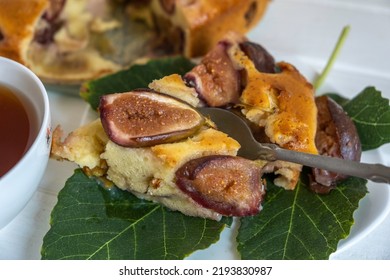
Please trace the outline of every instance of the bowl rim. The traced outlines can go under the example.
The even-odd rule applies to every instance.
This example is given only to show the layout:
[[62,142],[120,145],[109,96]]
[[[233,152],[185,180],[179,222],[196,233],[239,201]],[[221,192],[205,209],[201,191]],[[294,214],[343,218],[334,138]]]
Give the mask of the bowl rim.
[[49,150],[51,143],[51,126],[50,105],[48,95],[46,89],[41,81],[35,73],[25,66],[13,60],[0,56],[0,63],[8,63],[8,65],[18,68],[23,72],[29,76],[37,85],[40,90],[43,101],[44,107],[43,105],[44,114],[41,122],[39,125],[39,129],[32,143],[28,149],[24,154],[20,160],[9,170],[2,176],[0,178],[0,183],[9,177],[13,176],[14,173],[17,172],[18,166],[23,165],[28,159],[33,152],[39,144],[38,142],[44,135],[48,134],[49,139],[47,144]]

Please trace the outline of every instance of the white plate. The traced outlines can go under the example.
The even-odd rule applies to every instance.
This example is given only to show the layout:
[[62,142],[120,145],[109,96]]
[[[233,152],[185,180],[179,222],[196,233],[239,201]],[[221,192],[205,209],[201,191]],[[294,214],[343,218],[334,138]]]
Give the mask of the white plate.
[[[377,227],[387,217],[390,212],[390,189],[388,185],[369,182],[367,185],[369,192],[361,201],[358,209],[354,214],[355,223],[352,228],[349,236],[345,239],[340,241],[335,254],[331,257],[335,258],[361,240]],[[234,222],[232,228],[227,228],[222,232],[220,240],[205,250],[197,251],[187,258],[192,260],[199,259],[240,259],[236,249],[236,236],[238,225]],[[307,78],[312,80],[317,74],[311,66],[306,62],[296,58],[285,55],[286,61],[290,61],[294,60],[295,65]],[[383,154],[378,149],[372,151],[364,152],[362,158],[363,162],[379,163],[386,164]],[[332,75],[339,77],[343,77],[341,82],[346,84],[353,83],[355,80],[360,79],[358,74],[349,75],[345,73],[345,78],[341,70],[335,70]],[[318,91],[322,93],[329,92],[337,92],[342,94],[336,85],[337,81],[330,78],[324,86]],[[97,118],[97,114],[86,105],[81,123],[87,123]],[[355,95],[346,93],[344,97],[351,98]]]

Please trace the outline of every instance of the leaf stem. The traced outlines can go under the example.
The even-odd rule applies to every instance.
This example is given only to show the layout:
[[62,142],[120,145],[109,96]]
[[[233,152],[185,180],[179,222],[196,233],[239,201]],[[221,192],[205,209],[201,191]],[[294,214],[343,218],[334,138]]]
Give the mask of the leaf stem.
[[350,26],[348,25],[343,28],[343,29],[341,33],[330,57],[325,67],[322,72],[316,79],[313,83],[313,85],[316,91],[319,87],[320,87],[329,73],[336,59],[337,58],[344,43],[350,30]]

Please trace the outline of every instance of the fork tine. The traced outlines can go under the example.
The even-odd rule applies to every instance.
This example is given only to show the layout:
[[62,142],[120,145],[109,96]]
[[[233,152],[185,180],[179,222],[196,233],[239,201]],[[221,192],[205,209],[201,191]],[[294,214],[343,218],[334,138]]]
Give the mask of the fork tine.
[[236,114],[225,109],[208,107],[202,107],[204,108],[199,108],[199,112],[204,115],[209,117],[217,126],[219,130],[227,134],[234,139],[240,143],[241,147],[239,151],[238,150],[238,155],[251,160],[260,159],[271,160],[269,161],[275,160],[275,154],[272,149],[272,147],[263,147],[262,144],[256,141],[248,125],[244,119],[240,116]]

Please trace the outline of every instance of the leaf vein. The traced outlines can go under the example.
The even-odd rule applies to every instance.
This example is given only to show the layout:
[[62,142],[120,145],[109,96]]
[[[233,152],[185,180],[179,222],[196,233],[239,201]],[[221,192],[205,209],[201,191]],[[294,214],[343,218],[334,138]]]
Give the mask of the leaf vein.
[[[93,253],[92,253],[88,259],[90,259],[96,254],[105,246],[111,243],[112,242],[127,231],[128,230],[132,228],[134,230],[135,225],[146,218],[146,217],[150,215],[160,208],[162,207],[158,205],[157,206],[141,218],[136,221],[128,226],[126,227],[112,238],[107,241],[102,245],[99,247],[100,248]],[[134,251],[136,251],[135,249]]]

